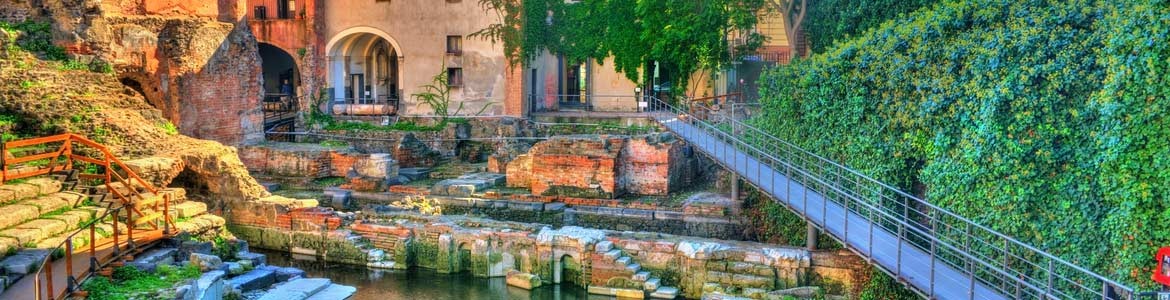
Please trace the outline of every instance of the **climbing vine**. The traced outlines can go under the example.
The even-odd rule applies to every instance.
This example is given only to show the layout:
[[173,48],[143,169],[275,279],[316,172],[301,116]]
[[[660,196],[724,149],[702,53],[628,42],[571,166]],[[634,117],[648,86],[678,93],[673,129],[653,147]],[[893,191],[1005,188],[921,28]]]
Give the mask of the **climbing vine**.
[[763,41],[762,36],[749,30],[757,24],[756,14],[763,6],[763,0],[710,0],[704,1],[682,0],[595,0],[575,1],[553,0],[480,0],[480,6],[497,14],[500,21],[471,35],[501,43],[513,65],[530,61],[544,51],[561,55],[569,62],[581,62],[591,59],[602,61],[607,58],[613,58],[613,67],[632,81],[639,82],[653,74],[643,71],[649,62],[657,61],[670,77],[671,82],[676,82],[684,91],[689,75],[698,70],[718,70],[733,61],[727,36],[732,32],[741,32],[747,42],[735,53],[742,53],[759,47]]
[[808,59],[768,71],[764,78],[762,115],[751,121],[776,135],[925,198],[952,211],[1077,264],[1131,284],[1150,287],[1151,257],[1158,246],[1170,245],[1169,162],[1164,154],[1170,152],[1170,120],[1166,119],[1170,92],[1170,45],[1164,42],[1170,34],[1170,3],[1162,0],[1108,1],[1081,0],[1067,1],[950,0],[905,15],[849,40],[845,40]]

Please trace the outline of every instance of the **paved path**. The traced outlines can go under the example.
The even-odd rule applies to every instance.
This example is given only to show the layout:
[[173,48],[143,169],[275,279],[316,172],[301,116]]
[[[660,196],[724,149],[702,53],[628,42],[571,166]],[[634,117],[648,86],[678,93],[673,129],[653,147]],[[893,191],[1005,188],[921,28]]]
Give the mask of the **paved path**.
[[822,195],[788,178],[776,170],[713,136],[707,132],[678,119],[677,115],[666,113],[654,113],[654,119],[730,170],[734,171],[745,180],[749,181],[799,213],[803,211],[808,219],[839,239],[846,241],[850,248],[893,273],[898,274],[911,284],[928,295],[932,294],[939,299],[984,299],[993,300],[1007,298],[980,283],[974,281],[964,272],[951,267],[941,260],[933,259],[930,253],[913,247],[893,233],[879,226],[875,226],[864,216],[851,210],[846,217],[844,206],[832,201],[826,201]]
[[[41,283],[40,298],[33,292],[37,290],[34,273],[24,277],[6,290],[0,295],[0,299],[7,300],[26,300],[47,299],[45,279],[44,274],[40,275]],[[51,263],[53,279],[52,283],[54,299],[60,298],[67,286],[66,271],[66,260],[62,258]],[[72,257],[73,263],[73,275],[79,278],[88,271],[90,260],[89,247],[85,246],[81,249],[77,250]],[[136,245],[144,246],[163,237],[162,230],[135,230],[134,237]],[[108,261],[113,256],[113,237],[99,240],[95,248],[96,255],[100,261]],[[127,244],[125,235],[120,235],[119,243],[123,250]]]

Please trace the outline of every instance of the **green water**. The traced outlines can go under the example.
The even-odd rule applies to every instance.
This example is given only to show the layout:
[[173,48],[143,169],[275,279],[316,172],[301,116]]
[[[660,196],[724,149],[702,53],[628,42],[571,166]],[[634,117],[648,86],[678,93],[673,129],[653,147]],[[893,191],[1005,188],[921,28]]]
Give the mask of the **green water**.
[[400,299],[423,300],[480,300],[513,299],[590,300],[615,299],[607,296],[588,295],[583,288],[569,284],[544,286],[530,291],[508,286],[503,278],[476,278],[467,273],[457,274],[440,274],[429,270],[414,268],[407,270],[380,270],[354,266],[305,260],[299,256],[295,259],[286,253],[253,249],[268,256],[268,264],[276,266],[290,266],[303,269],[309,277],[320,277],[329,278],[336,283],[357,287],[357,292],[351,300],[385,300]]

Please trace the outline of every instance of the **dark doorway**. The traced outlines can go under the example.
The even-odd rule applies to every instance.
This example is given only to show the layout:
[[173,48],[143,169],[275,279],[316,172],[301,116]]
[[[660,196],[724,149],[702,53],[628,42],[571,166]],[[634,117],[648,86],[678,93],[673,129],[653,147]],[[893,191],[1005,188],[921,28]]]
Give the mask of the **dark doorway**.
[[278,47],[264,43],[260,43],[258,49],[261,57],[262,71],[262,82],[265,93],[263,101],[265,139],[279,141],[292,141],[293,136],[285,133],[294,131],[296,112],[300,101],[297,89],[299,78],[295,61],[289,53]]

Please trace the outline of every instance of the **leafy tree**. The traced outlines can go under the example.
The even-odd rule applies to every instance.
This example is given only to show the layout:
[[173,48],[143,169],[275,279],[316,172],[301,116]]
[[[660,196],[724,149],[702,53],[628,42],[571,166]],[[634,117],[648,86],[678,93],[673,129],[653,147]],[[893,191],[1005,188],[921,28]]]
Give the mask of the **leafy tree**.
[[639,82],[650,75],[640,71],[651,61],[656,61],[669,69],[670,79],[684,89],[688,78],[693,72],[703,70],[718,70],[733,61],[727,36],[734,32],[742,32],[748,42],[736,54],[753,50],[762,44],[763,36],[751,31],[757,22],[756,13],[763,8],[764,0],[712,0],[704,1],[682,0],[589,0],[570,3],[560,0],[480,0],[480,6],[496,13],[500,21],[477,32],[473,36],[503,43],[505,51],[513,63],[530,61],[545,50],[562,55],[570,62],[583,62],[589,59],[602,60],[612,56],[615,69],[631,80]]

